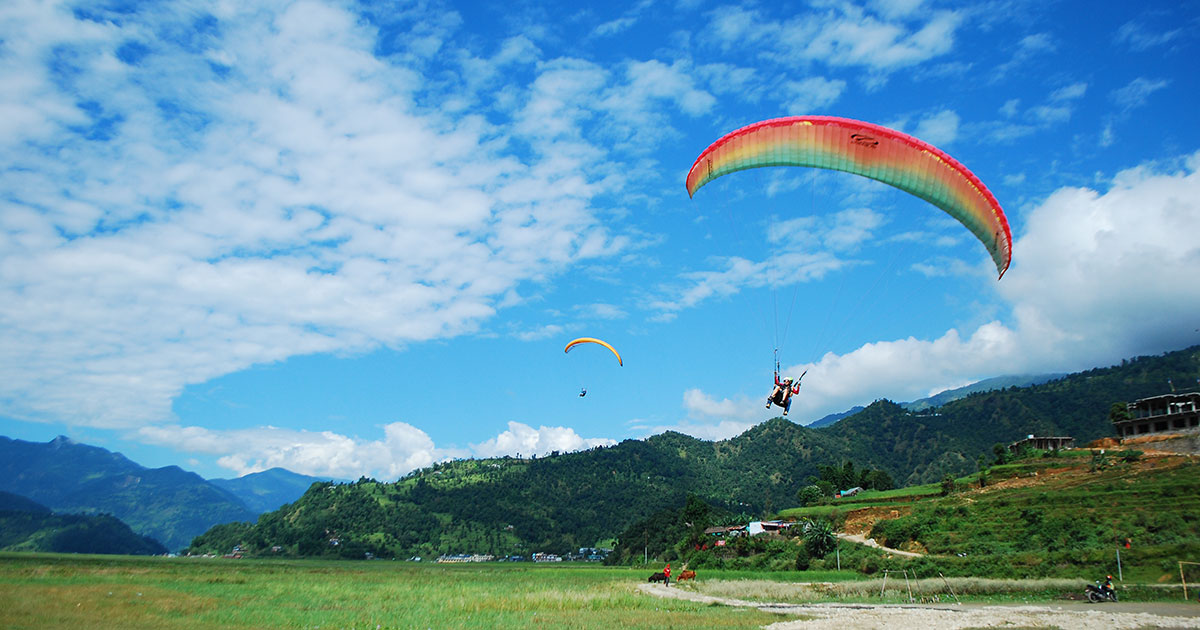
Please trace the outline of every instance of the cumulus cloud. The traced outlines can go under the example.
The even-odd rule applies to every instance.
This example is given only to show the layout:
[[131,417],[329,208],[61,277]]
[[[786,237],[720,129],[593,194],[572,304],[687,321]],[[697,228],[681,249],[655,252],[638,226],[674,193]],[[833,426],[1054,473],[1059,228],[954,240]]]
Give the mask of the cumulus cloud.
[[767,412],[760,402],[740,396],[734,399],[724,398],[719,400],[699,389],[692,388],[685,391],[682,400],[685,417],[674,423],[649,423],[641,421],[633,421],[630,428],[647,436],[659,434],[668,431],[683,433],[700,439],[714,441],[729,439],[743,433],[766,418],[778,414]]
[[294,430],[268,426],[249,429],[222,431],[172,425],[141,427],[136,433],[139,441],[171,447],[178,450],[219,456],[217,464],[238,476],[277,467],[309,475],[353,479],[364,475],[387,480],[396,479],[413,470],[449,458],[466,456],[469,452],[438,449],[424,432],[406,423],[398,422],[383,426],[384,438],[380,440],[362,440],[330,431],[315,432]]
[[472,446],[472,451],[476,457],[493,457],[519,454],[523,456],[550,454],[555,451],[566,452],[589,449],[599,446],[610,446],[616,444],[615,440],[604,438],[584,438],[568,427],[553,427],[541,426],[536,429],[518,422],[508,422],[508,429],[491,439]]
[[211,430],[200,427],[169,425],[140,427],[136,432],[136,438],[145,443],[168,446],[177,450],[218,456],[217,464],[239,476],[278,467],[308,475],[350,479],[366,476],[389,481],[437,462],[458,458],[547,455],[554,451],[568,452],[615,444],[612,439],[580,437],[572,428],[542,426],[536,429],[518,422],[510,422],[507,429],[491,439],[467,448],[441,448],[422,430],[403,422],[393,422],[383,427],[383,439],[374,440],[357,438],[332,431],[301,431],[269,426],[237,430]]
[[721,418],[743,420],[753,419],[761,415],[756,409],[758,402],[742,398],[737,400],[725,399],[717,400],[698,389],[690,389],[684,392],[683,405],[690,418]]
[[1194,280],[1200,266],[1200,243],[1184,236],[1200,232],[1200,156],[1199,152],[1171,164],[1148,164],[1116,174],[1105,191],[1071,187],[1060,189],[1027,213],[1024,232],[1014,243],[1014,263],[997,288],[1011,317],[988,322],[966,334],[954,329],[933,340],[911,338],[866,344],[850,353],[825,355],[816,362],[786,367],[787,371],[809,370],[802,395],[794,401],[792,417],[811,420],[882,396],[902,402],[999,373],[1023,373],[1074,370],[1114,363],[1136,354],[1177,349],[1200,341],[1195,331],[1195,315],[1200,312],[1200,284]]

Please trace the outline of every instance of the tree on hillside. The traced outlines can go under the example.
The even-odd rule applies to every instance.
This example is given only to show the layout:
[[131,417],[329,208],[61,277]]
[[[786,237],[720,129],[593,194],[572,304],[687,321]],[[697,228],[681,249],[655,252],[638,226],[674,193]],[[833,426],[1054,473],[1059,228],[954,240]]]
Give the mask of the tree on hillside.
[[1125,421],[1132,419],[1132,416],[1128,410],[1126,403],[1120,402],[1114,402],[1111,406],[1109,412],[1109,420],[1114,423]]
[[797,491],[797,498],[799,506],[805,507],[817,504],[823,496],[821,489],[815,485],[808,485]]
[[993,453],[995,456],[994,464],[1001,465],[1007,463],[1010,458],[1010,454],[1006,446],[1001,443],[995,443],[992,448]]

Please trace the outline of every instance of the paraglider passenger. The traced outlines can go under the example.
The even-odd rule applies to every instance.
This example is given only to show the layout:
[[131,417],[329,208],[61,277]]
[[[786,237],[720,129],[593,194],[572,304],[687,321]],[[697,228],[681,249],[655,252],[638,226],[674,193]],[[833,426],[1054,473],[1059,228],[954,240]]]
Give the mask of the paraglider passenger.
[[784,409],[783,416],[786,416],[790,410],[791,400],[791,396],[798,393],[801,387],[800,380],[804,376],[794,380],[790,377],[786,377],[781,381],[777,371],[774,376],[775,382],[775,387],[770,395],[767,399],[766,408],[770,408],[772,403]]

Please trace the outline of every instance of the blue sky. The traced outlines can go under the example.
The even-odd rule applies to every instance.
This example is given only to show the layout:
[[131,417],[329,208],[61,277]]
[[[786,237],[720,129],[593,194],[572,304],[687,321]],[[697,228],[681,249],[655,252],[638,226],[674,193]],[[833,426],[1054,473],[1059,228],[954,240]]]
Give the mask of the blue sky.
[[[42,442],[61,434],[116,450],[148,466],[177,464],[208,477],[231,477],[279,465],[308,474],[391,479],[445,458],[571,451],[676,429],[706,439],[728,438],[777,414],[761,405],[770,388],[776,347],[785,373],[808,371],[790,417],[801,424],[875,399],[911,400],[996,375],[1080,370],[1200,343],[1200,125],[1196,125],[1200,13],[1195,3],[995,1],[964,4],[897,0],[866,2],[415,3],[259,2],[56,3],[12,0],[0,11],[0,435]],[[984,248],[946,214],[899,191],[852,175],[793,168],[757,169],[720,178],[689,199],[683,181],[696,155],[721,135],[760,119],[803,114],[845,116],[893,127],[941,147],[981,177],[1005,208],[1015,237],[1012,267],[1000,282]],[[567,341],[584,335],[606,339],[622,352],[624,367],[595,345],[562,353]]]

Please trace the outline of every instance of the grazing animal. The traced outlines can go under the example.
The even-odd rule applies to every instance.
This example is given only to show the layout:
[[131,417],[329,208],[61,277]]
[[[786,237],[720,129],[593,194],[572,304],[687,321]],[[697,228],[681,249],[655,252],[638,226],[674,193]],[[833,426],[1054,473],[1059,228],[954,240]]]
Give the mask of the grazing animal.
[[695,571],[691,570],[682,570],[678,577],[676,581],[682,581],[690,579],[695,579],[696,575]]
[[665,584],[667,579],[665,574],[661,572],[657,572],[648,577],[648,582],[652,583],[655,582],[662,582]]

